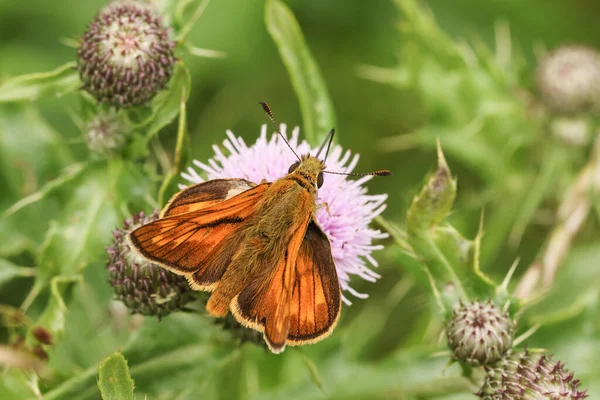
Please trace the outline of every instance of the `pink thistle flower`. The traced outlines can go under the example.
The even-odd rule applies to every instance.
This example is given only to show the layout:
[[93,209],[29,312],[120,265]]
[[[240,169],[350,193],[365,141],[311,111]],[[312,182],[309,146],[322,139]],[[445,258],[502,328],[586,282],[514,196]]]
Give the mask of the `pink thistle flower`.
[[[369,295],[359,293],[349,286],[351,276],[356,275],[373,283],[381,276],[371,270],[369,266],[378,267],[377,261],[371,256],[372,251],[382,249],[383,245],[372,245],[373,240],[389,237],[386,233],[369,228],[369,223],[385,209],[386,194],[367,195],[367,189],[362,185],[373,177],[367,176],[354,180],[349,180],[347,176],[341,175],[325,174],[324,184],[318,191],[318,203],[328,203],[329,213],[325,207],[319,208],[316,215],[318,223],[330,240],[334,259],[341,287],[356,297],[365,298]],[[213,145],[215,156],[206,164],[194,159],[194,164],[206,175],[207,179],[242,178],[258,183],[263,179],[271,182],[286,175],[290,165],[297,161],[294,155],[277,134],[267,138],[267,125],[263,125],[260,136],[254,145],[247,146],[241,137],[236,137],[231,131],[227,131],[228,138],[222,143],[229,154],[224,154],[219,146]],[[337,145],[331,150],[327,160],[328,170],[339,172],[351,172],[355,167],[359,158],[358,153],[353,156],[349,150],[343,151],[341,146]],[[295,127],[291,134],[290,144],[299,155],[308,153],[315,154],[319,148],[313,148],[307,141],[298,142],[299,128]],[[190,167],[182,177],[193,184],[205,181],[196,170]],[[281,124],[281,134],[286,135],[286,124]],[[352,304],[347,298],[343,297],[345,304]],[[186,186],[180,185],[182,189]]]

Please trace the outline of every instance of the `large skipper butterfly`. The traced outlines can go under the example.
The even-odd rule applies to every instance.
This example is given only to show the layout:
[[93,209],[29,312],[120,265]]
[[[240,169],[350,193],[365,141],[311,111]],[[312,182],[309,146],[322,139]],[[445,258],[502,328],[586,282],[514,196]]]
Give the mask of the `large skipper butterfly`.
[[[326,145],[325,159],[334,134],[333,128],[316,155],[301,155],[290,167],[287,175],[273,182],[262,181],[258,184],[242,179],[216,179],[190,186],[176,194],[161,211],[160,219],[136,229],[129,236],[131,244],[142,256],[174,273],[185,276],[193,289],[212,292],[206,307],[209,314],[216,317],[225,317],[230,310],[241,324],[264,333],[265,341],[274,353],[279,353],[288,345],[292,346],[313,343],[322,340],[332,332],[339,318],[341,305],[341,291],[329,241],[315,219],[317,191],[322,185],[326,171],[325,162],[319,158]],[[261,104],[284,141],[267,103]],[[390,175],[389,171],[381,170],[366,175]]]

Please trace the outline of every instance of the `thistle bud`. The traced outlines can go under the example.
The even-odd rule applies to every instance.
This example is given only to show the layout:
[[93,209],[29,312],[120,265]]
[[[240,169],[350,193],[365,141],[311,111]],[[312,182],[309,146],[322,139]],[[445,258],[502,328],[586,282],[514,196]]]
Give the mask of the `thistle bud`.
[[585,391],[579,391],[580,381],[574,378],[574,374],[567,371],[560,361],[556,362],[548,355],[541,353],[532,353],[525,350],[511,354],[492,367],[488,367],[485,381],[481,389],[477,394],[481,399],[490,400],[545,400],[578,400],[588,397]]
[[571,112],[582,111],[598,103],[600,96],[600,57],[594,50],[583,47],[572,46],[568,47],[562,47],[548,54],[540,63],[537,73],[537,78],[539,90],[545,102],[557,112]]
[[465,305],[454,311],[452,318],[446,328],[448,344],[457,360],[476,366],[491,364],[497,361],[511,348],[515,327],[514,323],[509,316],[490,301],[484,303],[476,302]]
[[114,238],[113,245],[107,248],[109,259],[107,266],[110,277],[109,281],[115,292],[117,300],[121,301],[134,313],[163,317],[176,310],[180,310],[187,303],[195,299],[195,296],[184,277],[172,273],[163,268],[144,259],[132,250],[127,240],[127,235],[134,230],[143,225],[158,219],[158,214],[155,210],[154,215],[147,217],[143,212],[134,215],[131,219],[125,220],[123,229],[118,229],[113,232]]
[[150,5],[132,0],[112,2],[99,12],[83,35],[77,52],[78,60],[78,70],[85,90],[92,94],[98,101],[120,107],[128,107],[142,104],[149,100],[165,87],[173,72],[173,67],[176,61],[173,51],[175,43],[169,40],[168,30],[162,26],[160,18]]
[[456,195],[456,182],[452,177],[451,173],[439,144],[438,142],[438,168],[427,180],[419,195],[414,199],[408,212],[407,221],[407,227],[410,232],[423,231],[445,220],[449,214],[454,202]]
[[123,150],[127,141],[128,129],[123,119],[115,113],[107,113],[94,116],[86,125],[85,130],[85,137],[89,151],[92,153],[104,156],[108,156],[116,154]]

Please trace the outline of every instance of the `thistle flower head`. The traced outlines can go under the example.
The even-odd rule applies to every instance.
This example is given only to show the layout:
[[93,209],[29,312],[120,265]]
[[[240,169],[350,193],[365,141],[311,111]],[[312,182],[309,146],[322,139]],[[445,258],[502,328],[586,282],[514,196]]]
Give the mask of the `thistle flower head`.
[[[342,175],[325,174],[324,183],[318,191],[318,204],[327,203],[328,207],[319,208],[316,215],[317,221],[330,240],[341,288],[362,299],[368,296],[357,292],[349,286],[350,276],[355,275],[372,282],[380,277],[366,265],[378,266],[371,254],[373,250],[381,249],[382,245],[373,245],[373,239],[388,237],[383,232],[369,228],[369,223],[385,209],[386,194],[368,195],[367,189],[362,185],[372,177],[366,176],[356,180],[351,180]],[[205,163],[195,160],[194,164],[211,179],[224,178],[243,178],[258,183],[263,179],[273,181],[286,175],[290,165],[298,160],[277,134],[267,138],[267,126],[263,125],[261,134],[256,143],[249,146],[240,138],[229,131],[223,145],[229,154],[224,154],[218,146],[212,146],[216,156]],[[327,168],[332,171],[351,172],[358,162],[358,154],[352,156],[349,150],[344,151],[341,146],[334,146],[327,159]],[[298,142],[299,129],[295,128],[292,132],[289,142],[297,154],[316,154],[317,150],[305,141]],[[190,168],[181,176],[191,184],[205,181],[196,170]],[[281,124],[281,132],[286,136],[286,124]],[[345,303],[350,304],[348,300],[344,298]]]
[[578,46],[566,46],[549,53],[540,63],[537,73],[538,86],[543,98],[556,112],[571,112],[580,111],[598,103],[600,96],[600,55],[591,49]]
[[195,299],[193,292],[189,287],[185,278],[172,273],[140,257],[131,249],[127,239],[128,234],[140,226],[158,219],[158,212],[149,217],[142,212],[125,221],[123,229],[118,229],[113,232],[114,238],[113,245],[107,248],[109,259],[107,266],[110,277],[109,281],[115,292],[117,300],[121,301],[134,313],[145,315],[154,315],[160,318],[176,310],[180,309],[187,303]]
[[456,359],[475,366],[492,364],[497,361],[511,348],[515,327],[514,323],[507,314],[489,301],[484,303],[476,302],[465,305],[454,311],[452,318],[448,324],[446,330],[448,345],[453,351]]
[[480,398],[488,400],[578,400],[588,397],[585,391],[579,391],[580,381],[574,378],[574,374],[569,372],[560,361],[556,362],[548,355],[541,353],[532,353],[525,350],[513,353],[503,359],[492,367],[488,367],[485,381],[481,389],[477,394]]
[[85,126],[85,137],[89,151],[92,153],[104,156],[116,154],[122,151],[125,146],[127,139],[128,129],[123,119],[113,112],[95,115]]
[[137,1],[114,1],[99,12],[83,35],[77,52],[78,60],[78,70],[85,90],[91,93],[98,101],[121,107],[127,107],[141,104],[149,100],[159,91],[165,87],[172,74],[176,59],[173,52],[174,42],[170,41],[167,29],[162,26],[160,18],[150,5]]

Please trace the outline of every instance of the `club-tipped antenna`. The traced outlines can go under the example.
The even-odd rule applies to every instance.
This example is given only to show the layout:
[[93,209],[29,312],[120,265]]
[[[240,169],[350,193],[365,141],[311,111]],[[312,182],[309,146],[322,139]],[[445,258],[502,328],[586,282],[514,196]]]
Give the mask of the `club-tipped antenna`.
[[323,161],[326,161],[333,138],[333,137],[335,133],[335,129],[332,128],[330,132],[329,132],[321,146],[318,151],[315,157],[318,158],[325,146],[326,143],[328,145],[327,146],[325,154]]
[[270,120],[275,128],[276,131],[279,135],[284,141],[296,157],[301,161],[301,159],[281,132],[279,126],[275,120],[271,109],[269,105],[265,102],[259,102],[268,116]]
[[389,176],[391,175],[391,171],[387,170],[378,170],[373,172],[365,173],[348,173],[329,171],[323,171],[324,173],[340,175],[353,176],[361,177],[362,176]]

